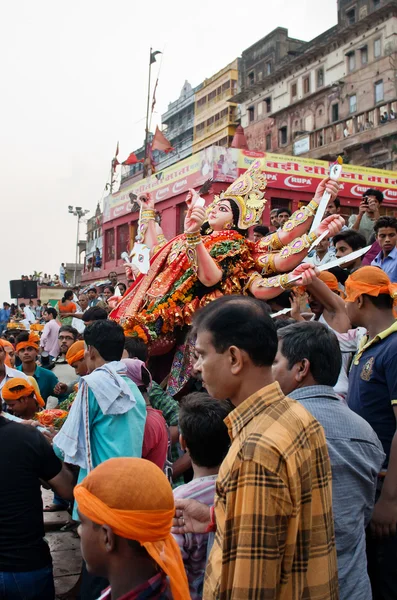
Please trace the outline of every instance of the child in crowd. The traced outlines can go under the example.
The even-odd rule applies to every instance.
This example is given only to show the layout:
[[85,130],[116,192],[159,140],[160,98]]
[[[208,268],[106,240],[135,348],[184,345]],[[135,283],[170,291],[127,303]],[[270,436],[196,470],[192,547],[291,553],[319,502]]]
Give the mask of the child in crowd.
[[[192,481],[175,489],[173,498],[192,498],[209,506],[214,504],[215,486],[219,468],[229,449],[230,440],[227,428],[224,420],[233,408],[228,402],[215,400],[206,393],[202,392],[194,392],[185,397],[181,402],[179,418],[180,438],[181,447],[189,453],[192,463],[194,476]],[[202,598],[203,585],[207,554],[208,534],[189,534],[175,534],[174,536],[180,548],[189,583],[190,593],[192,600],[197,600]]]

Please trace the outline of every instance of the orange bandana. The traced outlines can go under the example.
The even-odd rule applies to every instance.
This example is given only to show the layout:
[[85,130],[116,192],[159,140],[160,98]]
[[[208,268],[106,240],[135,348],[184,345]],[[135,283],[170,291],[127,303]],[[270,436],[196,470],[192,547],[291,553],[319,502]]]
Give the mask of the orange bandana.
[[[41,408],[45,405],[44,401],[39,393],[37,394],[35,386],[29,382],[34,378],[32,378],[28,381],[22,378],[12,378],[7,381],[4,385],[2,391],[2,397],[5,402],[12,401],[16,401],[21,399],[21,398],[34,395],[37,403]],[[22,388],[20,389],[14,389],[16,388]]]
[[0,339],[0,345],[4,348],[6,356],[5,357],[4,364],[11,368],[12,368],[11,361],[6,349],[7,347],[10,348],[14,349],[13,345],[9,342],[6,340]]
[[74,363],[84,358],[85,350],[85,345],[84,341],[78,341],[74,343],[68,350],[66,356],[66,360],[71,367]]
[[330,290],[339,292],[338,280],[337,279],[333,274],[327,271],[323,271],[318,275],[318,279],[319,279],[325,283]]
[[16,349],[17,352],[25,348],[31,347],[37,350],[38,352],[39,348],[39,344],[40,340],[39,336],[35,333],[30,333],[29,336],[28,340],[25,342],[21,342],[17,344]]
[[371,266],[364,266],[351,274],[345,282],[346,302],[354,302],[360,295],[368,295],[376,297],[382,294],[387,294],[395,300],[397,299],[397,284],[391,283],[389,278],[380,268]]
[[171,533],[172,520],[175,512],[172,490],[168,481],[163,472],[151,462],[141,458],[115,458],[106,461],[91,471],[80,484],[75,487],[74,493],[80,512],[93,522],[110,526],[116,535],[139,542],[169,578],[173,600],[185,600],[190,597],[187,579],[179,548]]

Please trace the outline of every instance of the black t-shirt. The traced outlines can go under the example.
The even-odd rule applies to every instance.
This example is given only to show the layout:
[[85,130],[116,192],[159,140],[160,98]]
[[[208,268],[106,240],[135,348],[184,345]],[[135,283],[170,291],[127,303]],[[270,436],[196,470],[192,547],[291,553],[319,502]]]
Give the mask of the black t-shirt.
[[49,444],[39,431],[31,427],[9,421],[0,415],[0,571],[22,572],[41,569],[51,564],[51,555],[47,544],[44,539],[43,506],[42,502],[40,478],[47,481],[52,479],[61,471],[62,465]]

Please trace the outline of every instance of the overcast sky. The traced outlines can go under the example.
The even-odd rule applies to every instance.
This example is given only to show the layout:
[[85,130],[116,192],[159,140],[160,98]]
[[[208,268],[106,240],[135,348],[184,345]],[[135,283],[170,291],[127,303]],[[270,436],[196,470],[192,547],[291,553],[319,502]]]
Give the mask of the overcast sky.
[[[290,37],[310,40],[337,22],[336,0],[283,0],[246,3],[234,0],[218,4],[212,0],[202,0],[192,3],[180,0],[140,2],[132,0],[72,0],[66,3],[52,0],[19,0],[19,2],[2,2],[1,13],[2,32],[0,37],[1,69],[0,117],[2,258],[0,285],[0,302],[9,298],[9,280],[38,271],[58,273],[60,262],[75,262],[76,218],[68,214],[68,205],[81,206],[93,212],[103,193],[117,141],[121,141],[119,159],[123,159],[143,143],[149,49],[164,51],[158,89],[154,126],[170,102],[178,98],[185,79],[194,86],[228,64],[246,48],[279,26],[288,28]],[[160,60],[153,68],[154,78],[160,65]]]

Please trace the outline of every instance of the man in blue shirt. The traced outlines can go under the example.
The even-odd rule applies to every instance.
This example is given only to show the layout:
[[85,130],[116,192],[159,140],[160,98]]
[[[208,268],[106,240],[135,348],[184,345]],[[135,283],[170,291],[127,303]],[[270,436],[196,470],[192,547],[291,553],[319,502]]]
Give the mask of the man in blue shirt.
[[371,265],[381,268],[388,276],[392,282],[397,282],[397,250],[396,246],[397,242],[397,221],[396,217],[384,216],[379,218],[375,224],[374,229],[376,235],[376,239],[381,249],[379,253],[372,262]]
[[362,600],[371,598],[371,586],[367,571],[365,526],[369,523],[373,509],[377,478],[385,456],[381,444],[374,431],[366,421],[354,413],[344,404],[333,390],[339,375],[341,364],[341,354],[338,341],[331,329],[318,322],[300,322],[278,330],[279,343],[278,350],[273,366],[273,375],[280,385],[283,393],[299,402],[317,419],[324,429],[332,470],[332,498],[338,566],[340,600]]
[[345,286],[347,312],[352,325],[366,327],[368,335],[362,339],[358,352],[353,360],[349,379],[348,404],[351,409],[366,420],[376,432],[382,444],[386,457],[382,472],[379,477],[375,506],[371,521],[371,531],[367,537],[368,563],[374,597],[388,600],[396,597],[397,581],[397,433],[396,425],[397,415],[397,322],[394,317],[393,304],[397,286],[392,284],[386,274],[376,267],[366,266],[352,273],[347,280]]
[[39,350],[38,341],[32,335],[27,332],[22,332],[17,338],[16,351],[22,363],[17,369],[26,375],[34,377],[38,384],[42,398],[46,403],[49,396],[55,396],[61,400],[66,399],[67,394],[56,394],[55,389],[59,381],[53,372],[37,365],[38,348]]
[[10,317],[10,305],[6,302],[3,303],[3,307],[4,308],[0,309],[0,334],[1,336],[3,332],[6,327]]

